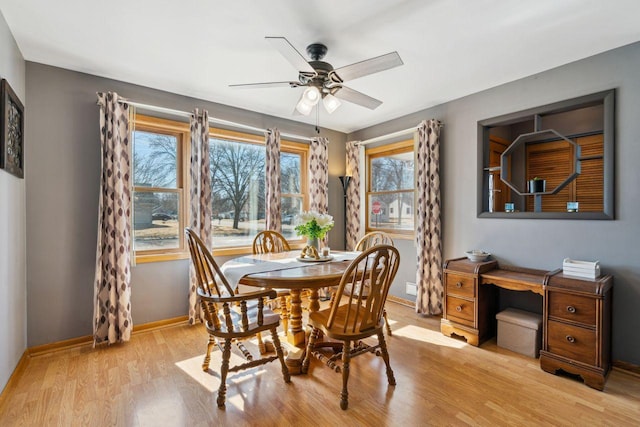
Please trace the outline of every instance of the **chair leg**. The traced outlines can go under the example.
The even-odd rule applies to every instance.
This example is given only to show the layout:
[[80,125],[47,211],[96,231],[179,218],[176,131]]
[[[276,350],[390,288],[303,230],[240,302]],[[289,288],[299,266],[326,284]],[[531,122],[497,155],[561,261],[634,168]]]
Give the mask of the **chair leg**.
[[386,367],[386,372],[389,384],[395,386],[396,382],[392,368],[391,368],[389,356],[387,349],[386,342],[384,336],[384,334],[381,330],[378,334],[379,345],[381,350],[381,355],[385,363]]
[[387,313],[385,308],[383,308],[383,317],[385,322],[385,326],[387,331],[388,336],[392,336],[392,331],[387,317]]
[[287,301],[288,297],[286,296],[281,296],[280,299],[280,318],[281,316],[284,332],[285,338],[288,334],[288,328],[289,314],[287,305]]
[[301,371],[306,374],[308,371],[312,354],[311,354],[314,347],[320,331],[316,328],[312,328],[309,338],[308,344],[306,349],[305,356],[302,366]]
[[286,383],[290,383],[290,374],[287,366],[284,359],[284,355],[278,335],[277,328],[274,327],[271,331],[273,341],[276,353],[281,364],[283,377]]
[[207,349],[206,353],[202,366],[203,371],[208,371],[211,357],[211,353],[212,349],[215,344],[215,339],[213,336],[209,335],[209,340],[207,345]]
[[222,361],[220,377],[221,383],[218,391],[217,404],[219,408],[225,408],[226,392],[226,380],[229,369],[231,351],[232,339],[225,339],[224,343],[224,347],[222,357]]
[[351,342],[347,340],[344,343],[342,358],[342,375],[343,385],[340,397],[341,397],[340,406],[342,410],[346,410],[348,406],[348,390],[347,388],[350,368],[351,346]]
[[259,353],[262,355],[266,353],[267,353],[267,351],[265,343],[263,341],[261,333],[257,333],[256,336],[258,341],[258,345]]

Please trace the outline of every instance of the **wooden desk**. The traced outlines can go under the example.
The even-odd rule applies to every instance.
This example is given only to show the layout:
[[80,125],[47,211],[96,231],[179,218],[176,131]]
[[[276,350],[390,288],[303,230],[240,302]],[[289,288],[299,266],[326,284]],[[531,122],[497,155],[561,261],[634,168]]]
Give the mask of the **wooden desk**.
[[444,280],[445,298],[443,318],[441,322],[441,332],[448,336],[454,334],[465,338],[469,344],[477,346],[485,340],[495,335],[498,288],[520,291],[529,291],[543,296],[543,341],[540,356],[541,369],[551,373],[561,370],[581,376],[587,385],[602,391],[610,366],[611,305],[613,278],[607,275],[596,279],[582,279],[562,274],[562,270],[546,271],[515,267],[499,267],[495,260],[478,263],[471,262],[466,258],[446,260],[444,267]]

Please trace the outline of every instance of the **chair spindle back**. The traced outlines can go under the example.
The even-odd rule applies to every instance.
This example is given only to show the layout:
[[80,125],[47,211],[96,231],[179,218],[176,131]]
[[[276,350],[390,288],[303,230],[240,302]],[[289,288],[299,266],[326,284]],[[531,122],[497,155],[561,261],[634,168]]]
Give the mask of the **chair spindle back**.
[[357,243],[354,250],[359,251],[363,251],[377,245],[394,245],[392,238],[387,234],[383,232],[378,231],[374,231],[367,234],[362,237]]
[[254,254],[275,253],[286,252],[291,250],[287,241],[283,235],[275,231],[269,230],[264,230],[257,234],[253,242],[252,248]]

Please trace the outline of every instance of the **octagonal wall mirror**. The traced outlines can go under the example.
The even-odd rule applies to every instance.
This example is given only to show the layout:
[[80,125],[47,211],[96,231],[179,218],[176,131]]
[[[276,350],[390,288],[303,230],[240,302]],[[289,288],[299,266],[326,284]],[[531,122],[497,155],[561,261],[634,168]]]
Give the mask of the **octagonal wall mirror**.
[[485,120],[478,121],[478,217],[562,219],[614,219],[614,147],[615,91],[611,90]]

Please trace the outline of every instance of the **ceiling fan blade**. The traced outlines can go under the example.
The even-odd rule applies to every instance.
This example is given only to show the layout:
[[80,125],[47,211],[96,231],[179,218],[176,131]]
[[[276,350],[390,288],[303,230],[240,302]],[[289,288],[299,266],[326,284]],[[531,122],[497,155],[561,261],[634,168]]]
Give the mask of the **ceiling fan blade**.
[[299,71],[315,73],[314,69],[307,61],[301,53],[296,50],[286,38],[282,37],[264,37]]
[[403,65],[403,62],[396,51],[390,53],[342,67],[338,68],[332,72],[343,82],[351,80],[368,75]]
[[269,82],[259,83],[237,84],[232,84],[228,87],[235,88],[244,89],[261,88],[284,87],[295,87],[300,84],[297,82],[282,81],[284,82]]
[[344,86],[343,86],[333,94],[338,98],[373,110],[375,109],[383,103],[379,100],[352,89]]

